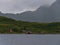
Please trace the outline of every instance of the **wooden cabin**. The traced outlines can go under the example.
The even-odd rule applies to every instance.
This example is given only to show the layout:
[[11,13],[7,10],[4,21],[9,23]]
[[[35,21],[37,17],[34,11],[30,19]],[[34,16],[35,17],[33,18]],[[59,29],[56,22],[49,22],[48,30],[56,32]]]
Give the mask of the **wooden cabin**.
[[14,31],[11,29],[9,30],[7,31],[11,33]]

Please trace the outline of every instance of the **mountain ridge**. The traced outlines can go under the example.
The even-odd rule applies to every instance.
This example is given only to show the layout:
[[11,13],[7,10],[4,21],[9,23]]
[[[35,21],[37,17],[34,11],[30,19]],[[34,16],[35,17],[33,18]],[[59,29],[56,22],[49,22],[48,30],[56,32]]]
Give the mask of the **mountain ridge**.
[[18,13],[19,14],[14,14],[10,13],[9,15],[9,13],[5,13],[5,14],[1,12],[0,11],[0,16],[4,16],[18,20],[26,21],[35,22],[60,22],[60,5],[59,7],[60,1],[59,0],[55,0],[57,1],[53,3],[50,7],[46,6],[42,6],[40,7],[35,11],[27,11],[20,14]]

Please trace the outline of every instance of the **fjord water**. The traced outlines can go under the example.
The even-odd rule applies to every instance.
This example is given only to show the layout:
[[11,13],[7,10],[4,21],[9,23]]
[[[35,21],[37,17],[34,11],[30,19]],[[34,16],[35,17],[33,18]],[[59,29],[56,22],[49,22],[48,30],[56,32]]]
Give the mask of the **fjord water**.
[[43,35],[33,34],[27,35],[29,34],[0,34],[0,45],[60,45],[60,35]]

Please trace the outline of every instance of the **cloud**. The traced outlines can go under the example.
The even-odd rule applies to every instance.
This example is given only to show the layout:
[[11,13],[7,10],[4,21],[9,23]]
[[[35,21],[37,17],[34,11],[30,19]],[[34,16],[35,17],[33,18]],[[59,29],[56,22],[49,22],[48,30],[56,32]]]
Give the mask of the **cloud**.
[[0,11],[10,13],[8,12],[12,13],[24,11],[33,10],[37,9],[39,6],[44,5],[50,5],[56,0],[0,0]]

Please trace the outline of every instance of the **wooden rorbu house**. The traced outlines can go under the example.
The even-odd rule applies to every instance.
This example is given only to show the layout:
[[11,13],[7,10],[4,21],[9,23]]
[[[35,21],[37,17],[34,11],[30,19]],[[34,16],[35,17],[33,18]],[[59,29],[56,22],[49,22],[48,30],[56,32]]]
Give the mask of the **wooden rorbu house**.
[[8,32],[12,33],[14,31],[11,29],[9,29]]

